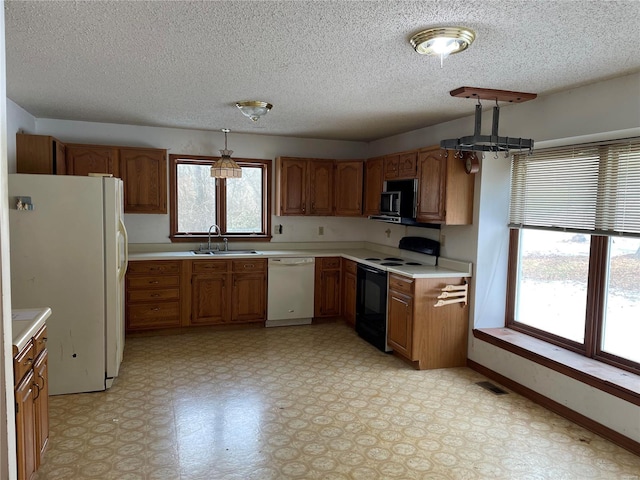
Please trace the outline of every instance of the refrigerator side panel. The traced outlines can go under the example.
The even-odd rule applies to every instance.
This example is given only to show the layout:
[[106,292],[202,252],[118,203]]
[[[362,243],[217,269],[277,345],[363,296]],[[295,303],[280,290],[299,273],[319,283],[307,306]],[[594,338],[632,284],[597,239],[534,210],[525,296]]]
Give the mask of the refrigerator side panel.
[[10,239],[11,251],[12,303],[15,308],[51,307],[52,314],[47,323],[49,359],[49,391],[51,395],[105,390],[105,362],[104,321],[105,313],[103,207],[102,178],[37,175],[9,175],[9,196],[31,196],[34,211],[16,210],[14,205],[10,210]]
[[111,386],[113,379],[117,376],[122,358],[124,346],[124,275],[126,268],[126,259],[123,251],[126,247],[121,223],[123,206],[122,180],[114,178],[104,178],[104,199],[105,265],[105,283],[106,315],[105,319],[106,363],[106,375],[107,387]]

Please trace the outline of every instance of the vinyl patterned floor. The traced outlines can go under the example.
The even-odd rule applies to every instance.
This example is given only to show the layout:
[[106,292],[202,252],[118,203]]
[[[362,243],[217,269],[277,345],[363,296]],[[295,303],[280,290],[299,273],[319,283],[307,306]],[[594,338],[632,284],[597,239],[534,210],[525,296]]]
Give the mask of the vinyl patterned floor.
[[640,479],[640,458],[513,393],[498,396],[475,384],[487,379],[467,368],[416,371],[392,356],[380,352],[358,338],[352,330],[339,322],[309,326],[247,329],[128,339],[120,377],[108,392],[50,397],[51,443],[37,480],[128,479],[198,480],[343,479],[363,480],[384,479]]

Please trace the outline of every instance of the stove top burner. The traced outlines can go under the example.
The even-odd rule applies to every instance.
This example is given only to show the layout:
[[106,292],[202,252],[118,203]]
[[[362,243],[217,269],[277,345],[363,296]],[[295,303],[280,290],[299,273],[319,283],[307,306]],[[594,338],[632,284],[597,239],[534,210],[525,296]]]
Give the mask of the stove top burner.
[[403,263],[391,262],[384,262],[380,264],[383,266],[401,266],[402,264]]
[[404,261],[400,258],[392,257],[387,257],[383,259],[386,261]]
[[421,263],[415,262],[406,262],[405,265],[409,265],[414,266],[422,265]]
[[374,257],[370,258],[366,258],[363,260],[372,261],[379,261],[382,259],[378,258],[373,258]]

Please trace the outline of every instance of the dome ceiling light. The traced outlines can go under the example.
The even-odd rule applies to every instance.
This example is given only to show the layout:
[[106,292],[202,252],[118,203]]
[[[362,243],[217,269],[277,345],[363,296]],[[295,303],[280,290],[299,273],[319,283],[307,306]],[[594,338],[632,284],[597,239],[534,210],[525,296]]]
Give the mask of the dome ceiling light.
[[442,69],[444,58],[452,54],[461,52],[468,48],[475,39],[475,32],[465,27],[435,27],[420,32],[411,37],[410,42],[417,53],[425,55],[439,55]]
[[227,134],[231,131],[225,128],[221,130],[225,135],[225,148],[220,151],[222,157],[213,164],[210,171],[211,177],[220,178],[242,178],[242,169],[231,157],[232,151],[227,149]]
[[[520,103],[537,98],[537,94],[471,87],[461,87],[450,92],[450,96],[461,98],[474,98],[478,100],[475,111],[475,126],[473,135],[454,139],[448,139],[440,141],[440,148],[448,150],[455,150],[459,156],[466,151],[484,151],[494,152],[496,156],[500,152],[504,152],[509,156],[509,150],[528,150],[532,153],[534,143],[532,139],[508,137],[502,137],[498,135],[499,113],[498,101],[514,103]],[[481,122],[482,110],[481,99],[495,101],[493,109],[493,121],[491,135],[481,135]]]
[[245,116],[256,122],[263,116],[267,114],[273,106],[269,103],[261,101],[241,101],[236,103],[236,105]]

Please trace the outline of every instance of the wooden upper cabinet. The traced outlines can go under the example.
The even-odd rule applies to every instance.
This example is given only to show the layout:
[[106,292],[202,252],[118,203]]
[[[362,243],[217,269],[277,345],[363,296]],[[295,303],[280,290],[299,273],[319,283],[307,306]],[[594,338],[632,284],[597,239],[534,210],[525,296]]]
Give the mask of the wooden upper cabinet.
[[315,215],[328,216],[333,215],[334,160],[308,159],[308,190],[307,215]]
[[333,215],[334,187],[334,160],[279,157],[276,160],[276,197],[278,201],[277,215],[317,215],[328,216]]
[[439,148],[420,152],[418,164],[418,176],[419,180],[418,189],[417,222],[444,222],[445,218],[445,204],[444,200],[446,175],[446,153],[444,157],[442,151]]
[[71,175],[86,176],[90,173],[104,173],[111,174],[115,177],[120,178],[120,174],[118,160],[118,147],[91,145],[68,144],[66,150],[66,160],[67,174]]
[[335,196],[335,215],[346,216],[362,216],[362,210],[363,174],[363,161],[358,160],[354,161],[337,161],[335,164],[335,180],[336,185]]
[[391,154],[383,157],[384,159],[384,178],[385,180],[398,178],[398,168],[399,154]]
[[278,209],[277,215],[304,215],[306,211],[307,167],[307,159],[279,157],[276,160],[276,169],[277,175],[276,182],[276,194]]
[[16,161],[17,173],[36,174],[66,174],[66,162],[65,145],[54,137],[41,135],[35,135],[16,133]]
[[380,214],[380,206],[381,194],[383,189],[384,173],[384,158],[382,157],[368,159],[365,163],[364,194],[364,215],[368,216]]
[[420,150],[418,161],[418,197],[417,222],[440,223],[450,225],[460,225],[471,224],[473,220],[473,200],[475,175],[466,174],[464,166],[464,159],[455,158],[453,151],[442,150],[437,146]]
[[151,213],[160,214],[167,213],[167,172],[166,149],[119,148],[119,171],[124,184],[124,191],[125,213]]
[[418,151],[408,151],[410,152],[405,152],[388,155],[384,157],[384,180],[416,178],[417,170],[416,170]]

